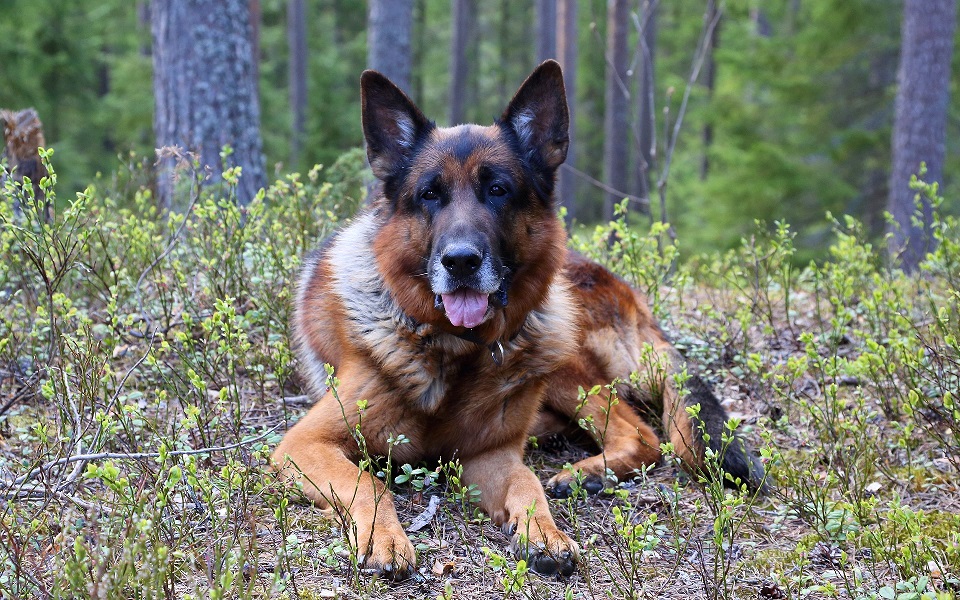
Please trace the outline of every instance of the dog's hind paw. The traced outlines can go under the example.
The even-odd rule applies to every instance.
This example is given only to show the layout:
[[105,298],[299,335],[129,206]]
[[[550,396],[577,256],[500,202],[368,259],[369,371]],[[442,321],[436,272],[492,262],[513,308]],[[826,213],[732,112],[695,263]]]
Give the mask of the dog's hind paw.
[[[575,476],[568,471],[562,471],[548,481],[545,487],[548,494],[555,498],[567,498],[573,495],[578,486]],[[579,487],[591,495],[596,495],[604,489],[604,479],[598,475],[585,475],[579,483]]]
[[556,498],[568,498],[579,488],[591,495],[596,495],[608,487],[616,486],[616,480],[608,474],[601,457],[591,457],[572,465],[572,468],[565,468],[551,478],[545,485],[546,492]]

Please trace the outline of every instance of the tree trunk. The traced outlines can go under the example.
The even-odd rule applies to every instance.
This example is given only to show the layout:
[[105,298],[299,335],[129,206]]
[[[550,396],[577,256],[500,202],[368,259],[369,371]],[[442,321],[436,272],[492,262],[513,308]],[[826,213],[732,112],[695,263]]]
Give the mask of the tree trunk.
[[901,51],[892,146],[892,167],[889,191],[889,209],[895,220],[892,251],[899,254],[905,271],[912,271],[933,247],[929,233],[931,206],[924,198],[922,206],[922,227],[913,226],[911,219],[915,212],[914,191],[909,188],[910,176],[919,172],[921,162],[926,162],[927,172],[924,178],[927,182],[942,182],[953,38],[956,22],[956,0],[906,0],[904,4]]
[[[569,115],[569,144],[565,164],[576,168],[576,80],[578,41],[577,36],[577,0],[559,0],[557,7],[557,54],[564,72],[564,79]],[[576,217],[576,188],[577,180],[574,173],[562,167],[559,172],[557,192],[557,198],[567,211],[567,222],[571,222]]]
[[[511,15],[511,7],[515,4],[510,0],[501,0],[500,11],[500,20],[498,30],[498,34],[499,60],[501,65],[505,65],[509,64],[512,39],[510,35]],[[510,91],[511,82],[506,68],[497,69],[498,75],[498,98],[507,98]]]
[[382,73],[403,90],[409,93],[411,80],[411,36],[413,21],[413,0],[371,0],[369,5],[368,28],[368,67]]
[[412,64],[417,65],[417,69],[411,69],[411,97],[415,103],[421,104],[424,100],[424,92],[425,78],[423,72],[424,57],[431,41],[426,39],[428,31],[427,12],[427,0],[416,0],[414,8],[414,23],[412,49]]
[[[656,117],[654,113],[655,99],[655,65],[657,26],[656,16],[658,4],[657,0],[641,0],[641,20],[642,28],[638,41],[640,45],[640,71],[638,81],[638,109],[637,125],[638,155],[637,168],[634,172],[635,176],[635,189],[639,198],[650,199],[650,176],[656,155],[655,146]],[[649,211],[649,202],[644,210]]]
[[260,47],[260,40],[261,36],[260,29],[260,24],[262,20],[262,10],[260,0],[249,0],[249,18],[251,30],[250,37],[250,41],[252,49],[254,79],[259,83],[259,63],[261,54]]
[[287,9],[287,31],[289,47],[289,86],[292,120],[290,158],[289,160],[291,168],[298,168],[306,126],[308,64],[307,25],[304,0],[288,0]]
[[141,31],[146,32],[150,31],[150,4],[149,0],[138,0],[136,4],[137,20],[140,29],[138,32],[139,46],[139,53],[143,56],[149,56],[151,51],[150,46],[147,42],[145,36],[139,35]]
[[625,197],[627,184],[627,160],[629,121],[629,93],[626,85],[629,56],[628,48],[629,0],[608,0],[607,25],[604,134],[604,183],[618,193],[606,192],[604,207],[604,219],[612,219],[614,214],[614,206]]
[[540,63],[551,58],[557,58],[557,28],[558,0],[536,0],[535,8],[536,14],[536,61]]
[[[716,25],[712,28],[706,26],[705,31],[712,32],[709,40],[705,40],[706,50],[704,69],[704,85],[707,90],[708,99],[712,100],[715,86],[716,70],[715,52],[718,46],[720,19],[716,0],[709,0],[705,16],[706,23],[711,23],[716,21]],[[700,170],[700,179],[705,180],[709,173],[709,153],[713,140],[713,127],[709,116],[702,130],[702,152]]]
[[467,122],[466,113],[468,104],[475,100],[475,95],[470,93],[472,89],[470,78],[471,74],[469,57],[476,57],[476,23],[477,17],[475,0],[453,0],[452,7],[453,32],[451,45],[450,80],[450,102],[449,125],[455,125]]
[[[5,169],[0,168],[0,187],[4,184],[4,179],[8,175],[16,182],[22,184],[24,177],[29,178],[33,193],[34,206],[26,209],[32,208],[41,213],[46,222],[52,221],[53,207],[46,199],[40,185],[41,178],[49,176],[40,156],[38,148],[47,147],[43,131],[43,126],[35,109],[28,108],[18,111],[0,109],[0,159],[6,163]],[[21,195],[18,191],[13,194],[13,213],[18,216],[22,214],[21,199],[26,200],[27,195]]]
[[[160,156],[158,162],[158,194],[161,205],[166,208],[173,208],[175,154],[164,148],[178,146],[197,153],[201,168],[209,169],[208,183],[220,181],[223,168],[240,165],[242,174],[236,193],[239,204],[246,205],[265,184],[265,171],[260,132],[260,111],[253,53],[251,45],[252,34],[248,0],[154,0],[151,4],[155,104],[154,129]],[[224,165],[219,155],[224,145],[230,145],[233,151]]]

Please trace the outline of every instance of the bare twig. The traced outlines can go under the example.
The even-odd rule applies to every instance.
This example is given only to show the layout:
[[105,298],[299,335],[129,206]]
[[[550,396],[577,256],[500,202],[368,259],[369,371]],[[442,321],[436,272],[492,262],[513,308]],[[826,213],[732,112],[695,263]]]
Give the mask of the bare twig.
[[442,501],[441,496],[435,495],[431,496],[427,507],[417,516],[413,519],[411,523],[405,530],[409,533],[417,532],[429,525],[434,518]]
[[[100,453],[78,454],[52,461],[34,469],[28,473],[19,477],[12,482],[4,482],[3,487],[12,487],[20,485],[46,470],[59,466],[76,462],[88,462],[102,460],[138,460],[161,457],[159,452],[119,453],[104,452]],[[213,447],[207,447],[189,450],[178,450],[165,453],[169,457],[215,453],[234,449],[260,441],[281,428],[279,423],[278,425],[253,438],[226,445]]]
[[[684,91],[683,97],[674,122],[672,132],[667,141],[667,151],[657,184],[660,199],[661,211],[661,223],[667,223],[666,200],[666,188],[675,149],[687,108],[689,98],[706,58],[712,37],[723,12],[719,6],[713,19],[704,23],[703,33],[700,38],[691,73]],[[671,237],[675,237],[672,227],[670,231]]]
[[621,191],[609,186],[572,166],[567,164],[562,164],[561,168],[568,171],[591,184],[608,193],[616,195],[619,197],[628,199],[632,202],[645,207],[649,207],[650,203],[649,198],[644,198]]
[[0,408],[0,416],[4,415],[11,408],[20,401],[34,396],[36,392],[33,388],[39,377],[34,376],[30,378],[33,383],[20,389],[20,390],[11,396],[9,398]]
[[[126,371],[121,380],[110,401],[104,408],[104,413],[109,414],[117,403],[121,393],[124,389],[129,377],[140,367],[150,354],[153,348],[153,344],[158,332],[154,329],[151,333],[150,341],[144,354]],[[94,448],[99,447],[100,437],[104,430],[101,428],[94,437],[91,447]]]
[[197,182],[195,192],[192,197],[191,202],[184,214],[184,218],[164,250],[140,275],[135,286],[139,310],[141,315],[147,323],[148,327],[156,331],[153,327],[153,320],[144,310],[141,286],[146,275],[151,271],[172,251],[179,241],[183,230],[189,220],[189,217],[201,196],[199,182]]

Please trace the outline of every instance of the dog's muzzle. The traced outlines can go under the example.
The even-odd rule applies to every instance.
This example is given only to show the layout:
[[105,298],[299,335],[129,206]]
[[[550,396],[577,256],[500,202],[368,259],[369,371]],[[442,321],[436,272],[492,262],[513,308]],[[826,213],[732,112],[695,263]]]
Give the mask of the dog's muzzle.
[[501,287],[502,279],[500,275],[501,268],[496,267],[490,254],[469,243],[455,242],[447,245],[434,255],[429,272],[431,286],[437,297],[436,307],[443,309],[451,325],[472,328],[482,323],[488,313],[491,294],[496,294]]

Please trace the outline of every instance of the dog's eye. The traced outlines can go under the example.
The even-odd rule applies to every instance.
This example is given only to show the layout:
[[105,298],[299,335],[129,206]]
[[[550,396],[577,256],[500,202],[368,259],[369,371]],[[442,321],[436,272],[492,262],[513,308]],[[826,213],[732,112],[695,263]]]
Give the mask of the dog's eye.
[[489,189],[489,194],[493,196],[499,197],[508,194],[505,188],[499,185],[493,184]]
[[435,201],[439,199],[439,195],[435,191],[431,189],[427,189],[420,193],[420,199],[424,201]]

